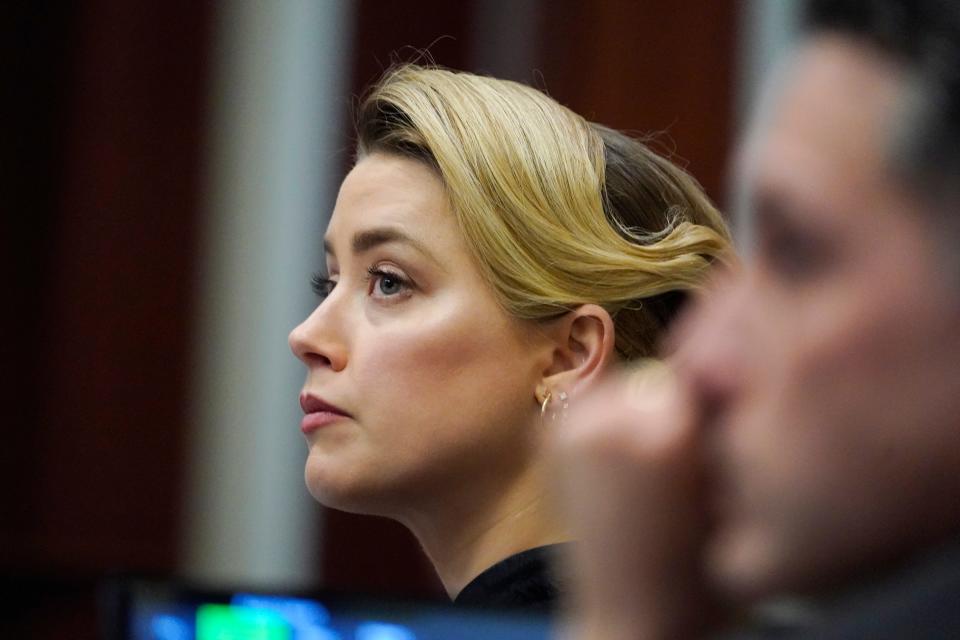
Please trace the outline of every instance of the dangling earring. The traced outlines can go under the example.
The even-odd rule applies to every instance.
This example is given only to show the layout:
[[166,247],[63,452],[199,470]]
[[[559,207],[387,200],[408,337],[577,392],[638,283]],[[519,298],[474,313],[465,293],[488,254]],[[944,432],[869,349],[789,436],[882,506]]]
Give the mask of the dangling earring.
[[560,391],[558,398],[561,405],[560,411],[553,414],[552,419],[555,422],[559,413],[561,423],[566,420],[567,411],[569,408],[568,395],[565,391]]

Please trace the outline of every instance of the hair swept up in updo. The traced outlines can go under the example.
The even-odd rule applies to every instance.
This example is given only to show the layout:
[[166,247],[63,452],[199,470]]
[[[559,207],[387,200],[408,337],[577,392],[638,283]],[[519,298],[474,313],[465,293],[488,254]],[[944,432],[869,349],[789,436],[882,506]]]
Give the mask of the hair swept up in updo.
[[661,333],[689,291],[701,285],[712,262],[730,254],[729,235],[723,218],[690,175],[634,138],[586,120],[535,89],[518,83],[439,68],[404,65],[391,69],[363,100],[358,113],[358,160],[372,153],[393,153],[416,159],[434,168],[444,182],[455,217],[478,266],[504,308],[517,317],[536,320],[550,318],[584,303],[595,303],[606,309],[614,319],[616,350],[624,360],[654,356]]

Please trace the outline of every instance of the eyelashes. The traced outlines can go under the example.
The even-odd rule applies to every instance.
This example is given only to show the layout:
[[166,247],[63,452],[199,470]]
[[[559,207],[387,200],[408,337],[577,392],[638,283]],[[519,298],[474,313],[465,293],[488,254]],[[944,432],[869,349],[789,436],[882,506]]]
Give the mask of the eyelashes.
[[[371,266],[367,271],[365,278],[367,285],[367,294],[377,299],[398,298],[410,293],[412,289],[412,284],[408,278],[396,271],[377,266]],[[331,279],[326,273],[319,271],[312,274],[310,281],[310,285],[313,292],[322,302],[332,293],[337,284],[336,280]]]
[[326,273],[318,271],[312,274],[310,280],[310,285],[313,292],[321,301],[326,299],[332,292],[337,282],[331,279]]

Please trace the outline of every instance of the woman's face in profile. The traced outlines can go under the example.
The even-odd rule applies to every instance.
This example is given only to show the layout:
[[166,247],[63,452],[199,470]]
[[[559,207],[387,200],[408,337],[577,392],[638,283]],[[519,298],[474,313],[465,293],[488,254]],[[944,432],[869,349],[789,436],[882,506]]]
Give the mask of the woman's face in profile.
[[517,320],[502,309],[471,258],[450,207],[442,181],[432,169],[415,160],[384,154],[373,154],[360,161],[344,180],[325,238],[328,280],[319,280],[321,304],[290,336],[291,349],[308,366],[302,399],[308,411],[326,403],[342,416],[318,413],[305,419],[303,426],[309,450],[305,476],[311,493],[322,503],[338,508],[403,518],[406,510],[429,508],[428,503],[496,491],[523,471],[535,443],[537,407],[534,390],[551,363],[552,347],[532,322]]

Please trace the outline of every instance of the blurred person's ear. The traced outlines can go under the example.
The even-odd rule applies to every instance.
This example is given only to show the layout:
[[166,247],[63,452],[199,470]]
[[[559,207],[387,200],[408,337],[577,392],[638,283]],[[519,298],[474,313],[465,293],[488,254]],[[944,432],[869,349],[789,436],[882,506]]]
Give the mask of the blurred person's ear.
[[544,374],[542,385],[545,390],[565,390],[571,392],[595,382],[616,359],[614,352],[615,338],[613,319],[606,310],[596,304],[584,304],[550,323],[547,333],[553,339],[554,349],[552,362]]

